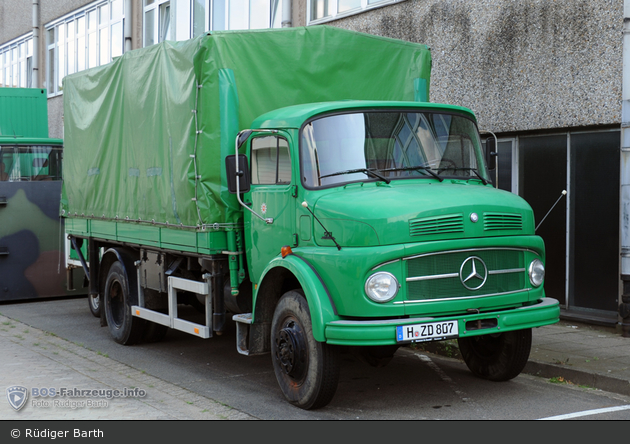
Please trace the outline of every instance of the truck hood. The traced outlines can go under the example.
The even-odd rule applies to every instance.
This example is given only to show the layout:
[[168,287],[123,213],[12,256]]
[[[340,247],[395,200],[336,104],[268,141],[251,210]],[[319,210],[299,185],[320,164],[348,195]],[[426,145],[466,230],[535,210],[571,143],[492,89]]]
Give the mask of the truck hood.
[[[529,235],[534,233],[534,216],[531,207],[521,198],[511,193],[480,184],[476,181],[446,181],[442,182],[394,181],[387,185],[378,182],[349,184],[344,187],[332,189],[316,201],[313,207],[314,213],[341,246],[374,246],[438,240],[516,235]],[[318,245],[334,245],[331,240],[322,239],[325,230],[315,221],[315,240]]]

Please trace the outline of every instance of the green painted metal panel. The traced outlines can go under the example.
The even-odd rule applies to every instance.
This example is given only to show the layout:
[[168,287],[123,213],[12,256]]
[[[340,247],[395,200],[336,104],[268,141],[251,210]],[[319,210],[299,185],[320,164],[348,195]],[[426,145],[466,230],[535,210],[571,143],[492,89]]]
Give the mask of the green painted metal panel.
[[159,230],[151,227],[142,227],[137,224],[131,223],[117,222],[116,235],[117,240],[155,246],[159,245],[160,237]]
[[92,234],[97,237],[102,236],[112,239],[115,239],[116,233],[116,224],[108,221],[92,220],[91,225]]
[[86,236],[89,233],[88,226],[89,221],[85,219],[75,218],[65,219],[65,228],[67,232],[71,232],[74,234]]
[[47,95],[45,89],[29,88],[0,88],[0,136],[7,136],[24,138],[28,137],[33,138],[48,138]]
[[67,218],[66,233],[82,237],[91,236],[99,239],[130,243],[184,251],[201,254],[218,254],[227,249],[227,235],[225,230],[218,230],[197,232],[171,227],[154,226],[124,221],[106,221],[94,219],[74,218]]
[[[543,298],[534,305],[526,307],[522,307],[508,311],[490,311],[479,314],[469,314],[458,316],[449,316],[437,318],[426,317],[401,319],[397,322],[387,324],[380,322],[346,323],[329,323],[326,327],[326,334],[327,342],[331,344],[354,346],[379,345],[396,344],[396,325],[409,325],[439,320],[443,321],[452,320],[457,320],[459,326],[460,336],[467,337],[505,332],[529,328],[534,328],[554,323],[559,321],[560,310],[558,301],[548,298]],[[497,327],[466,331],[466,322],[491,318],[496,316],[497,322]]]
[[162,241],[163,245],[178,245],[196,249],[197,247],[197,236],[195,232],[174,229],[172,230],[163,230],[162,235]]
[[197,240],[198,250],[200,253],[211,254],[215,254],[228,250],[227,235],[226,231],[213,231],[209,232],[197,232]]

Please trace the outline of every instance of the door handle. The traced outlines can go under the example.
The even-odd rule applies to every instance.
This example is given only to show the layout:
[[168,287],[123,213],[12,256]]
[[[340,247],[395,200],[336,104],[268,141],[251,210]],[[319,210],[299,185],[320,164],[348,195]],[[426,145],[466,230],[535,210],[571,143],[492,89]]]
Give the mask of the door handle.
[[8,256],[9,254],[9,252],[8,247],[0,247],[0,256]]

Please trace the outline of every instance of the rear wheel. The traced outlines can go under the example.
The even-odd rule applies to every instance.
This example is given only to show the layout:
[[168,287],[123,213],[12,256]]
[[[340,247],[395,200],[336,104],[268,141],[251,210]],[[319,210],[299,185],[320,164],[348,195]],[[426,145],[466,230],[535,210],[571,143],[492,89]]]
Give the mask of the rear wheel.
[[313,336],[310,313],[307,302],[302,292],[296,291],[288,291],[280,300],[277,306],[273,317],[272,326],[271,351],[274,371],[282,392],[290,403],[304,409],[314,409],[323,407],[331,401],[337,389],[340,365],[338,349],[325,343],[316,341]]
[[100,317],[101,306],[100,301],[100,295],[94,295],[90,294],[89,296],[88,294],[88,302],[91,313],[96,317]]
[[472,373],[482,378],[494,381],[504,381],[514,378],[522,372],[528,360],[531,348],[532,333],[530,328],[496,334],[477,336],[458,339],[460,352],[465,362]]
[[137,293],[136,286],[130,284],[127,274],[123,266],[120,261],[116,261],[110,266],[107,278],[105,283],[104,298],[104,305],[105,315],[110,333],[115,341],[124,345],[131,345],[138,342],[142,336],[145,325],[145,320],[132,316],[131,311],[131,306],[137,304]]

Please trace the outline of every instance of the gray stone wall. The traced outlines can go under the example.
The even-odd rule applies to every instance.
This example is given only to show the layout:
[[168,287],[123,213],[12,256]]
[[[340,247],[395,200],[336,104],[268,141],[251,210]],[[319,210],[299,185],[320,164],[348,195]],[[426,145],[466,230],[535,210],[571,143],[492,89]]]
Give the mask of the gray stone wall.
[[329,23],[334,26],[426,44],[431,47],[433,62],[431,82],[431,101],[454,104],[469,107],[477,114],[481,129],[502,132],[617,124],[621,122],[622,42],[623,2],[618,0],[409,0],[402,3],[356,15]]
[[32,1],[0,0],[0,43],[4,43],[26,34],[32,30]]

